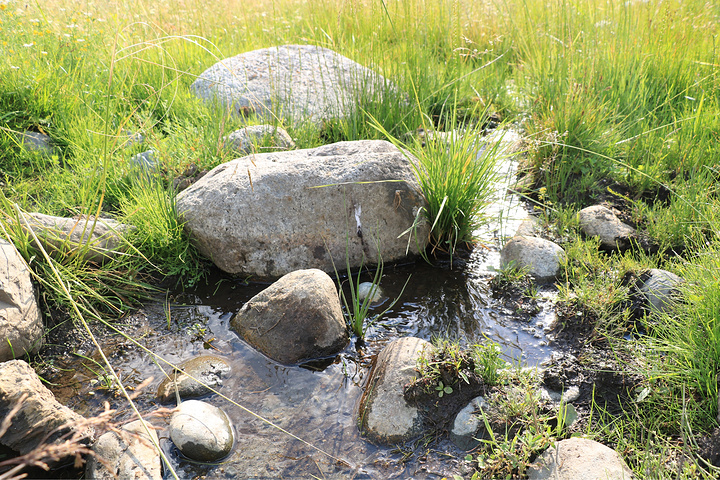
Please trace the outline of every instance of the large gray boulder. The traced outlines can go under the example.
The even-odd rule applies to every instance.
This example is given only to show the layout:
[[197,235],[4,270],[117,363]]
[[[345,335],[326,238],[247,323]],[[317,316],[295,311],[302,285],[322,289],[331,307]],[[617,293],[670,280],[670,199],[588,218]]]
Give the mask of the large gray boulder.
[[245,341],[272,359],[284,364],[294,364],[334,355],[341,351],[349,341],[346,323],[344,319],[335,283],[325,272],[315,269],[293,272],[283,277],[249,300],[231,320],[230,325]]
[[37,213],[31,213],[24,216],[23,223],[24,228],[30,227],[48,253],[58,252],[62,255],[76,255],[90,262],[102,263],[121,255],[128,245],[123,241],[122,234],[128,231],[131,227],[111,219],[88,216],[81,216],[70,218],[53,216]]
[[629,480],[633,478],[632,473],[617,452],[604,445],[592,440],[575,437],[558,442],[556,446],[548,449],[537,459],[528,471],[530,480]]
[[0,362],[37,352],[42,344],[44,330],[36,299],[29,269],[13,244],[0,238]]
[[370,140],[336,143],[312,149],[260,154],[234,160],[219,166],[177,196],[177,207],[200,251],[223,270],[230,273],[275,278],[299,269],[318,268],[327,272],[345,268],[347,255],[351,266],[356,268],[365,263],[378,263],[379,253],[385,263],[404,259],[408,253],[417,254],[426,247],[429,227],[423,221],[412,236],[409,232],[426,204],[407,157],[388,141]]
[[117,480],[162,480],[161,458],[155,445],[159,445],[157,434],[150,425],[149,436],[139,419],[123,426],[117,431],[110,431],[102,435],[93,446],[94,455],[89,457],[86,467],[85,479],[95,479],[99,480],[113,478]]
[[[12,417],[9,429],[0,439],[0,443],[9,447],[21,454],[26,454],[42,444],[55,444],[64,442],[65,435],[77,435],[78,439],[86,439],[91,440],[94,433],[91,428],[86,427],[87,423],[84,418],[58,402],[50,390],[45,387],[35,372],[24,360],[12,360],[0,364],[0,418],[6,419],[11,411],[20,401],[24,393],[28,395],[21,403],[20,410]],[[70,451],[68,455],[75,453]]]
[[254,114],[267,119],[277,115],[296,122],[310,121],[315,122],[344,117],[355,111],[357,103],[362,97],[377,99],[389,91],[397,92],[397,88],[380,75],[329,49],[310,45],[286,45],[251,51],[220,61],[203,72],[191,86],[191,91],[199,98],[208,102],[216,101],[232,113],[243,116]]
[[500,258],[501,267],[505,268],[511,265],[519,269],[526,269],[528,273],[537,279],[543,281],[553,279],[559,272],[566,253],[560,246],[551,241],[537,237],[530,237],[516,236],[506,243],[501,251]]
[[360,402],[358,424],[362,433],[373,443],[384,445],[391,445],[409,440],[421,434],[423,429],[424,421],[422,414],[417,407],[408,404],[404,397],[404,386],[419,376],[416,367],[418,359],[423,352],[427,355],[433,347],[429,342],[415,337],[404,337],[389,343],[379,354],[371,372],[369,380]]
[[631,239],[634,238],[636,233],[634,228],[622,222],[613,211],[606,207],[600,205],[596,205],[585,208],[578,212],[578,217],[581,229],[586,236],[591,237],[598,237],[602,246],[607,249],[614,250],[621,249],[629,247]]

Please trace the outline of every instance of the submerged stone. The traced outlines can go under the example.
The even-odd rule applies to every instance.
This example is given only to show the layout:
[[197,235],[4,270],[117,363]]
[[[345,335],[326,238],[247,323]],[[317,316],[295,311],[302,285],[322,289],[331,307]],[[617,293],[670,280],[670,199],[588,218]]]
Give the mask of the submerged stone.
[[199,397],[210,393],[209,387],[215,388],[221,386],[223,378],[231,371],[231,366],[225,359],[212,355],[202,355],[182,362],[178,366],[184,373],[177,371],[170,373],[168,377],[164,379],[158,387],[157,396],[161,402],[169,402],[175,400],[176,384],[180,399]]

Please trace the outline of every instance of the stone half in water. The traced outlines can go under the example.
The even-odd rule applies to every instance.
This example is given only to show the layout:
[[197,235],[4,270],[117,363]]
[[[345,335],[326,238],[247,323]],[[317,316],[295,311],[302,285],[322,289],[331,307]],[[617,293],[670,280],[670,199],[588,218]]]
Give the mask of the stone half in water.
[[233,428],[227,415],[223,410],[208,403],[196,400],[188,400],[180,404],[170,420],[169,433],[173,442],[184,456],[192,460],[203,462],[215,462],[228,455],[232,449],[234,442]]
[[364,301],[366,297],[369,298],[372,292],[372,296],[369,300],[370,303],[374,303],[380,301],[383,297],[383,293],[380,288],[380,287],[371,282],[363,282],[358,285],[357,293],[357,297],[360,302]]

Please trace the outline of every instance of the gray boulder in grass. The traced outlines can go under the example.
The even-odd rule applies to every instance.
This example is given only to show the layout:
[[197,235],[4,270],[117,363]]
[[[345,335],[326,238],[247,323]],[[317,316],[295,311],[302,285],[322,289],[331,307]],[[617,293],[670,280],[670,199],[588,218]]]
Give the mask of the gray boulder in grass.
[[313,149],[258,154],[234,160],[218,166],[177,196],[177,207],[199,251],[225,272],[272,279],[300,269],[317,268],[327,272],[346,269],[346,256],[353,269],[363,264],[398,261],[424,250],[428,240],[428,226],[424,221],[412,229],[426,204],[408,158],[391,143],[379,140],[365,140],[331,144]]
[[378,99],[389,90],[398,91],[396,87],[375,72],[329,49],[311,45],[285,45],[250,51],[220,61],[203,72],[191,86],[191,91],[199,98],[208,102],[216,101],[236,115],[246,116],[253,114],[266,118],[271,118],[276,115],[295,121],[309,121],[317,123],[330,119],[344,117],[355,111],[357,101],[363,96]]
[[337,354],[348,344],[349,338],[335,283],[325,272],[315,269],[297,271],[286,275],[252,298],[231,319],[230,326],[249,344],[277,362],[285,364],[296,364]]

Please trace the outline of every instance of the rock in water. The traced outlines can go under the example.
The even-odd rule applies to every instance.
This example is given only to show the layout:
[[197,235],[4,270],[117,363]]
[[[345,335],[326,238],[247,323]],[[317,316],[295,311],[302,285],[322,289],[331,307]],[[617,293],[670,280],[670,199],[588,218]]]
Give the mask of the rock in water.
[[410,440],[422,432],[423,420],[421,412],[415,407],[408,404],[404,397],[404,386],[417,377],[416,363],[422,352],[433,348],[428,341],[413,337],[404,337],[389,343],[378,356],[366,388],[360,403],[358,425],[369,440],[377,444],[390,445]]
[[560,271],[561,264],[565,257],[565,252],[560,246],[551,241],[536,237],[530,237],[516,236],[504,245],[500,255],[500,263],[502,268],[511,265],[519,269],[527,269],[528,273],[540,281],[545,281],[553,279]]
[[318,268],[326,272],[345,268],[347,255],[351,268],[379,262],[378,253],[386,263],[401,260],[425,250],[428,239],[428,225],[423,221],[414,229],[417,217],[426,205],[408,158],[390,142],[377,140],[334,143],[313,149],[260,154],[231,161],[217,167],[177,196],[177,207],[200,252],[226,272],[266,278],[276,278],[299,269]]
[[171,439],[183,455],[192,460],[204,462],[212,462],[217,461],[229,454],[233,446],[234,440],[233,428],[229,419],[223,410],[208,403],[196,400],[188,400],[180,404],[171,418],[169,429]]
[[139,419],[125,425],[121,428],[119,433],[112,431],[103,434],[93,446],[94,456],[90,456],[87,463],[85,479],[104,479],[115,478],[119,480],[162,480],[161,458],[154,445],[159,444],[156,432],[150,428],[150,437]]
[[386,95],[400,96],[398,88],[380,75],[329,49],[310,45],[286,45],[247,52],[221,61],[204,71],[191,86],[191,90],[197,97],[208,102],[216,101],[231,112],[239,116],[257,115],[264,118],[271,118],[277,115],[296,122],[312,121],[316,123],[335,118],[341,118],[353,113],[362,98],[377,101]]
[[44,330],[36,299],[29,269],[13,244],[4,240],[0,239],[0,362],[37,352],[42,345]]
[[[222,380],[231,370],[230,364],[222,358],[214,355],[202,355],[182,362],[177,366],[184,372],[170,373],[170,377],[164,379],[158,387],[157,396],[161,402],[175,401],[175,385],[177,384],[178,393],[182,399],[204,396],[210,392],[207,386],[215,388],[222,385]],[[203,383],[198,383],[193,377]]]
[[316,269],[295,271],[283,277],[248,301],[230,321],[231,328],[237,332],[245,341],[272,359],[284,364],[295,364],[335,355],[347,345],[349,338],[335,283],[326,273]]

